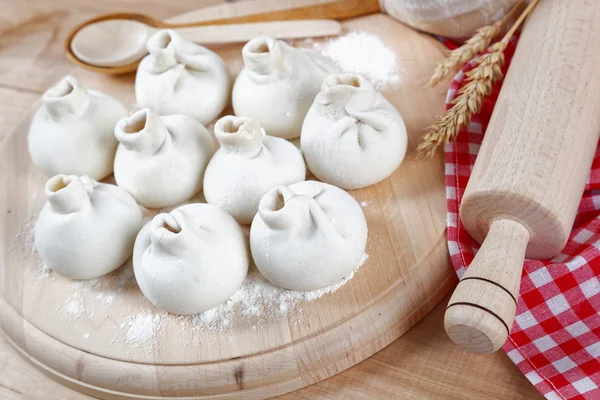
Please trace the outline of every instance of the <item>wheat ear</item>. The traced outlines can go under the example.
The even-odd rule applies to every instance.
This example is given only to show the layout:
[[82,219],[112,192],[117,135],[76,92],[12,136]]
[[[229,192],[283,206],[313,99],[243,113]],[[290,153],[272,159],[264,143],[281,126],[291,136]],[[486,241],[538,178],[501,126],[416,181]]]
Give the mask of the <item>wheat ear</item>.
[[504,78],[501,70],[504,63],[504,52],[511,38],[521,24],[533,9],[539,0],[533,0],[523,12],[506,34],[501,41],[494,44],[489,48],[489,52],[480,56],[476,61],[477,65],[466,74],[467,83],[460,89],[456,97],[451,103],[453,107],[446,111],[437,122],[433,124],[423,136],[421,142],[417,148],[417,158],[432,157],[439,146],[455,139],[461,127],[470,123],[473,114],[479,114],[484,97],[490,95],[493,84]]
[[523,0],[518,1],[504,17],[492,25],[482,27],[477,30],[474,36],[469,39],[461,46],[451,52],[447,58],[439,62],[427,86],[433,87],[443,80],[449,75],[456,72],[464,65],[478,54],[482,52],[489,47],[492,40],[497,36],[501,29],[511,17],[515,11],[521,6]]

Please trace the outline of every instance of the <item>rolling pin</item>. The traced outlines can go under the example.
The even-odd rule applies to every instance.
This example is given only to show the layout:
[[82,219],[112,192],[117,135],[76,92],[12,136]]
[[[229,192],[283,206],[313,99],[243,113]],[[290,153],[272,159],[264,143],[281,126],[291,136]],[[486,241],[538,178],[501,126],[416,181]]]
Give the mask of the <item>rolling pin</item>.
[[526,23],[493,113],[461,203],[460,216],[467,231],[482,245],[451,298],[445,316],[445,329],[455,343],[475,353],[493,352],[500,348],[508,337],[515,315],[524,258],[548,259],[560,252],[568,240],[597,146],[600,130],[600,0],[541,0]]

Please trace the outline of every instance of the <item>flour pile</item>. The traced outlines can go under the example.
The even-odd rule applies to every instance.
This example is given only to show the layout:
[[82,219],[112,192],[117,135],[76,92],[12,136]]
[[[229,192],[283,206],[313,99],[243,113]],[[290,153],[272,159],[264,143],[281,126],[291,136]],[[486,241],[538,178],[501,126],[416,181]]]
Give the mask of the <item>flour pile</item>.
[[323,42],[315,42],[311,39],[305,40],[300,45],[312,45],[313,49],[333,60],[342,71],[359,73],[367,77],[379,91],[388,86],[393,86],[401,83],[401,72],[396,55],[393,50],[388,47],[375,35],[366,32],[354,31],[342,36]]

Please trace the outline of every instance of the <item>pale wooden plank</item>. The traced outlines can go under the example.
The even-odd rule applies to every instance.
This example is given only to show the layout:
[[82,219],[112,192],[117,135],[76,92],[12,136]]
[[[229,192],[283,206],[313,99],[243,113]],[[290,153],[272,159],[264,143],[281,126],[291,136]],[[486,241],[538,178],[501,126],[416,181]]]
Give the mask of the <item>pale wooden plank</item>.
[[[542,398],[503,354],[475,358],[453,346],[446,336],[441,321],[444,307],[443,303],[432,313],[406,335],[370,359],[326,381],[283,397],[283,399],[392,398],[444,399],[461,398],[474,399],[487,398],[535,399]],[[3,11],[0,17],[0,83],[29,91],[23,92],[5,87],[0,91],[0,121],[9,126],[15,125],[30,108],[25,104],[72,67],[62,55],[62,39],[68,30],[63,24],[72,25],[97,13],[119,10],[139,11],[139,0],[78,1],[64,0],[49,2],[38,0],[19,2],[0,0],[0,7]],[[46,399],[50,393],[54,397],[68,400],[90,398],[72,391],[47,378],[27,363],[1,338],[0,343],[0,398],[17,399]],[[195,1],[186,0],[178,2],[145,1],[143,11],[164,18],[214,1]],[[488,377],[499,375],[500,379],[489,384]],[[44,17],[35,19],[41,9]]]

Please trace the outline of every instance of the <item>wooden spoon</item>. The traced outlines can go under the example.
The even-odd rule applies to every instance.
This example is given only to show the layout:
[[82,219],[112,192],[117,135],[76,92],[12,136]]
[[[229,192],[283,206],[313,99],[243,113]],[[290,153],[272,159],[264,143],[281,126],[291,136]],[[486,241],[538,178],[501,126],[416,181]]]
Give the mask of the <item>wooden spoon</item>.
[[[305,34],[306,25],[301,25],[299,21],[287,21],[282,24],[272,25],[250,25],[250,22],[317,19],[329,18],[344,19],[380,12],[379,0],[333,0],[292,8],[271,10],[233,17],[177,24],[167,23],[142,14],[126,13],[118,13],[99,16],[84,22],[73,29],[65,43],[65,52],[70,60],[81,67],[103,74],[120,74],[135,71],[141,58],[146,54],[145,43],[150,34],[156,29],[178,29],[189,40],[205,43],[223,42],[222,37],[231,36],[233,41],[240,41],[243,35],[253,35],[248,40],[255,36],[268,35],[267,28],[280,33],[271,36],[284,38],[318,36],[317,28],[325,35],[336,33],[325,33],[339,28],[330,21],[320,21],[320,25],[315,25],[317,21],[303,21],[311,24],[312,34]],[[209,25],[242,24],[246,25],[235,27],[218,27]],[[205,31],[193,32],[188,28],[206,26]],[[294,34],[291,30],[295,27],[289,24],[294,24],[299,33]],[[228,29],[226,34],[216,28]],[[77,54],[73,46],[73,42],[77,43]],[[233,40],[233,34],[237,35],[237,39]],[[103,60],[97,64],[98,59]],[[111,33],[107,35],[109,28]]]
[[[86,64],[101,67],[121,67],[136,63],[147,54],[146,44],[150,36],[159,30],[139,21],[128,19],[108,19],[87,25],[75,33],[70,44],[72,55]],[[245,42],[259,36],[268,36],[283,39],[340,35],[342,26],[335,20],[298,20],[296,21],[283,21],[182,28],[175,29],[185,38],[190,41],[205,44]]]

